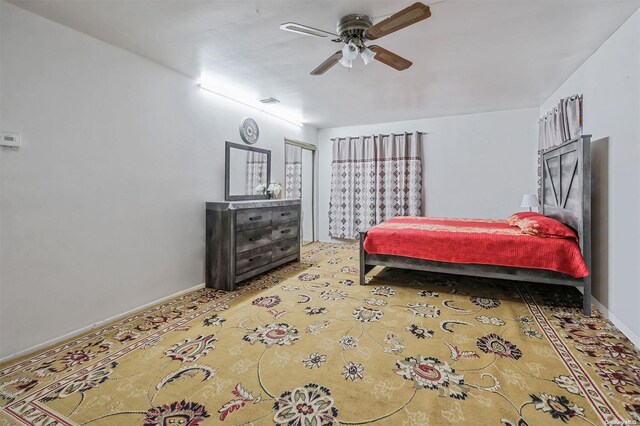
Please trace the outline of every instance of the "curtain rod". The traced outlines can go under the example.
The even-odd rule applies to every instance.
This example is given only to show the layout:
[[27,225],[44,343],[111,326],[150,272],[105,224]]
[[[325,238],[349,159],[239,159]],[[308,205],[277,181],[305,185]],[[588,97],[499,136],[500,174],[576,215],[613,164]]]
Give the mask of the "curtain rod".
[[[428,134],[428,132],[416,131],[418,132],[391,133],[389,134],[373,134],[369,136],[364,135],[366,136],[363,137],[373,137],[380,136],[384,137],[395,136],[401,136],[403,135],[416,133],[419,134]],[[350,136],[347,136],[343,137],[334,137],[329,140],[340,139],[355,139],[359,138],[364,136],[354,137]]]

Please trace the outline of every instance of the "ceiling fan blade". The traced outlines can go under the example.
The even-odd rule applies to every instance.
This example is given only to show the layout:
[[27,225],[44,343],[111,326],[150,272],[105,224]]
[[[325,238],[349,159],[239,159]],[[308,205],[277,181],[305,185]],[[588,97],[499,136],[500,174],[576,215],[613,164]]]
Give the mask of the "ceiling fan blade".
[[429,7],[422,3],[418,2],[394,14],[388,18],[370,27],[365,33],[365,37],[371,40],[377,39],[392,33],[406,27],[428,18],[431,14]]
[[304,25],[292,22],[282,23],[279,29],[305,35],[309,35],[319,37],[329,37],[327,36],[337,37],[337,35],[333,33],[311,27]]
[[404,70],[408,68],[412,65],[412,62],[398,55],[379,46],[372,46],[368,48],[375,53],[374,59],[379,61],[395,69],[400,71]]
[[337,63],[342,57],[342,51],[338,51],[332,55],[309,74],[314,75],[321,75],[323,74]]

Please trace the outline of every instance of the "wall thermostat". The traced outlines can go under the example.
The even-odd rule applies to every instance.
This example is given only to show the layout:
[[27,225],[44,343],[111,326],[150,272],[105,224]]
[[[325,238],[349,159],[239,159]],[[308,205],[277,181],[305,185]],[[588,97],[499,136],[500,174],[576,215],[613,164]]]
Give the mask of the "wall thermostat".
[[20,145],[20,136],[19,134],[9,133],[2,133],[2,136],[0,140],[0,146],[9,147],[19,147]]

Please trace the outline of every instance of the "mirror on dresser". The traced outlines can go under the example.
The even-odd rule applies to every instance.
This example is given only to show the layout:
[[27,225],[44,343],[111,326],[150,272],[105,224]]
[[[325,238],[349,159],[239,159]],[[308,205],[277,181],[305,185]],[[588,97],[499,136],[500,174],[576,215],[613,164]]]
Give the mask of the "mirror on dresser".
[[271,151],[250,146],[233,143],[227,141],[225,148],[225,199],[229,201],[269,199],[269,196],[265,193],[257,193],[256,187],[263,184],[265,188],[270,184],[271,164]]

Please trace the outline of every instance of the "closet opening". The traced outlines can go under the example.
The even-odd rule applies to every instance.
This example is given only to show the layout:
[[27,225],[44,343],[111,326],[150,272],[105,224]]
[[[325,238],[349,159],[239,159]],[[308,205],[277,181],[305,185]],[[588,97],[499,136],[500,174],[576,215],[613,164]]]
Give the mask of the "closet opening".
[[315,241],[315,159],[316,146],[307,143],[289,139],[285,139],[285,177],[284,194],[286,199],[297,198],[301,199],[301,239],[303,246]]

